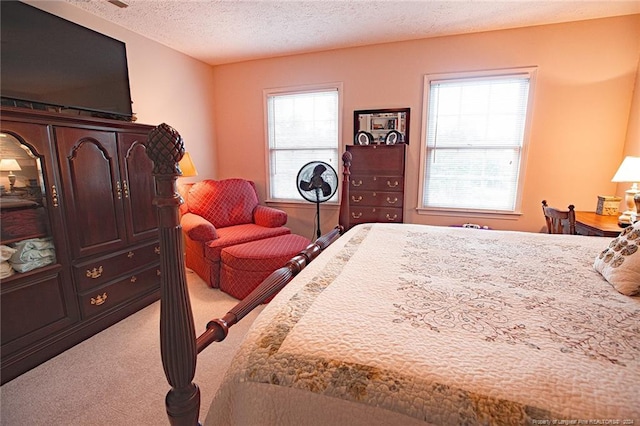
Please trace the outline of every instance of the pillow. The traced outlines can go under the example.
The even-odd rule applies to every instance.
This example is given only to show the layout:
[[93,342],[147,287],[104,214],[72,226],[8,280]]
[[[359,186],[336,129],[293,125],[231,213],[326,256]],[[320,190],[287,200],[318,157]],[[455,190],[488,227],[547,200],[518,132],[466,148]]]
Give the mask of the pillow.
[[617,290],[621,293],[629,296],[640,295],[640,220],[624,229],[619,236],[612,240],[607,248],[600,253],[596,258],[594,264],[594,268]]

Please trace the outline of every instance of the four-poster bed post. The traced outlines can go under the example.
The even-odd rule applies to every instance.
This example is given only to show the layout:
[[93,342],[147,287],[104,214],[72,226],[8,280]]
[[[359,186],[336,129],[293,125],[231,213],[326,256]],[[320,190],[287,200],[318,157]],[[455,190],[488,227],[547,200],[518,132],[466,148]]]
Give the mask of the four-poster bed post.
[[169,126],[163,123],[151,131],[148,138],[147,154],[154,163],[153,173],[156,184],[156,196],[153,202],[157,209],[161,260],[161,298],[160,331],[162,362],[167,380],[172,389],[168,393],[165,401],[167,413],[171,425],[197,425],[200,405],[200,391],[197,385],[192,382],[195,372],[197,354],[193,318],[186,282],[185,267],[181,254],[185,251],[179,215],[179,206],[183,201],[177,192],[176,181],[181,174],[178,163],[184,154],[184,143],[179,133]]
[[349,203],[350,181],[350,170],[352,159],[352,154],[347,151],[342,154],[343,166],[343,179],[341,197],[341,201],[339,213],[339,223],[343,228],[345,233],[350,227],[349,225],[350,221]]
[[161,308],[160,319],[161,353],[165,374],[171,387],[165,401],[168,418],[171,424],[177,426],[197,425],[200,406],[200,389],[192,381],[195,374],[198,353],[215,341],[221,341],[226,337],[229,328],[258,306],[271,298],[339,236],[343,228],[339,226],[315,241],[264,280],[258,287],[221,318],[211,320],[206,326],[206,331],[196,339],[193,318],[186,281],[185,268],[183,259],[184,245],[178,207],[183,201],[177,192],[176,181],[181,174],[178,163],[184,154],[184,143],[178,132],[166,124],[161,124],[149,133],[147,153],[154,162],[153,174],[156,180],[156,196],[154,201],[157,211],[159,229],[161,264]]

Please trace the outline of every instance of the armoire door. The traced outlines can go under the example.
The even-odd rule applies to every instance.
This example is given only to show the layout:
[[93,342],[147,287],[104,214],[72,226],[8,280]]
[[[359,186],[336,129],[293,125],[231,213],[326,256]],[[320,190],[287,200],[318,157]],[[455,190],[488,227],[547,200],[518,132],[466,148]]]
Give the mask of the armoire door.
[[58,188],[55,172],[55,155],[51,152],[49,134],[46,125],[4,120],[0,123],[0,156],[3,160],[10,159],[18,164],[10,186],[5,184],[3,172],[0,202],[0,243],[3,247],[2,270],[0,292],[0,356],[2,360],[1,383],[11,380],[26,369],[37,365],[38,361],[30,358],[34,351],[33,346],[38,345],[44,357],[50,354],[50,337],[79,321],[79,311],[68,265],[62,216],[57,194]]
[[155,180],[152,175],[153,163],[146,154],[146,147],[147,133],[120,133],[118,137],[121,160],[120,165],[120,174],[122,178],[124,207],[126,218],[127,234],[130,244],[157,237],[157,223],[156,210],[153,204],[155,193]]
[[61,178],[63,185],[61,197],[66,217],[72,254],[75,259],[106,252],[111,252],[125,247],[127,243],[123,203],[124,193],[123,184],[120,179],[119,171],[117,141],[115,132],[111,132],[78,128],[56,127],[55,132],[60,168]]

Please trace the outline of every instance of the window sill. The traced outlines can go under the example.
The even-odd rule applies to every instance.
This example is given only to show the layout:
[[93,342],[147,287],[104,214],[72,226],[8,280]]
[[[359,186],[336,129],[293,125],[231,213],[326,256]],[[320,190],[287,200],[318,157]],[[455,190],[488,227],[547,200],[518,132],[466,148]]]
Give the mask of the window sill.
[[468,218],[485,218],[507,220],[518,220],[522,214],[521,212],[486,211],[478,210],[447,209],[425,208],[416,208],[416,211],[419,215],[436,216],[463,217]]

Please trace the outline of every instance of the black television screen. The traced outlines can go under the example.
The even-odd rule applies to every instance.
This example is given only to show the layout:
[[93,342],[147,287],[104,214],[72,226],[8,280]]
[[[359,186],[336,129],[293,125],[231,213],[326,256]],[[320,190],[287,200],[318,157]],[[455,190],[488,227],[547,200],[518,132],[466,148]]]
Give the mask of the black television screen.
[[119,41],[21,2],[1,0],[0,5],[0,44],[0,89],[3,105],[26,106],[40,109],[51,106],[60,109],[86,111],[122,119],[131,119],[132,110],[125,43]]

